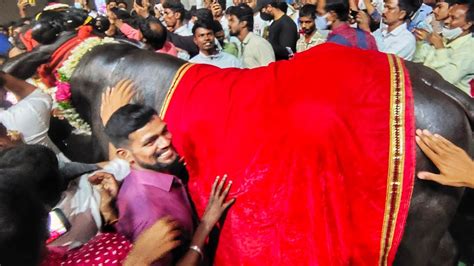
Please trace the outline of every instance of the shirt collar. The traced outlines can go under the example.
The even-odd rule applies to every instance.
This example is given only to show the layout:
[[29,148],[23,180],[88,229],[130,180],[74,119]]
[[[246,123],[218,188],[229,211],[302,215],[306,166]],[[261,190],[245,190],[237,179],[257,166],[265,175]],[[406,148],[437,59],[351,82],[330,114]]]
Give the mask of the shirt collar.
[[403,31],[407,30],[407,24],[405,23],[403,23],[390,32],[388,32],[388,25],[382,32],[382,34],[385,36],[389,35],[396,36],[403,32]]
[[343,31],[349,29],[347,28],[351,28],[350,25],[349,25],[346,23],[341,23],[340,25],[335,28],[332,29],[332,32],[335,33]]
[[201,52],[198,54],[202,57],[207,58],[212,60],[215,59],[220,59],[218,58],[222,57],[222,52],[218,51],[218,53],[213,55],[209,55],[209,56],[204,54]]
[[460,47],[464,45],[464,43],[472,39],[473,37],[474,36],[470,33],[466,35],[458,38],[449,43],[447,43],[446,42],[445,47],[455,49]]
[[321,39],[325,39],[324,38],[315,28],[315,30],[311,38],[310,39],[310,40],[309,44],[310,44],[320,41]]
[[143,170],[131,169],[130,174],[138,183],[145,185],[156,187],[168,192],[171,190],[172,185],[175,178],[173,175],[166,174],[151,170]]
[[249,32],[242,42],[244,45],[247,45],[252,37],[253,37],[254,33],[253,32]]

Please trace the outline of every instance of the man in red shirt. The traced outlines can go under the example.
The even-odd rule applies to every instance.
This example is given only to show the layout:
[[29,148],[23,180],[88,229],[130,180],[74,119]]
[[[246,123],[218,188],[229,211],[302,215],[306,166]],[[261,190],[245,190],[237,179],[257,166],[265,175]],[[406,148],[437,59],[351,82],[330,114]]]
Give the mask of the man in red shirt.
[[370,33],[360,29],[351,27],[349,23],[349,4],[347,0],[335,0],[327,3],[325,8],[326,10],[326,17],[328,24],[332,31],[328,36],[327,41],[350,47],[354,47],[369,50],[377,50],[376,42],[374,38]]

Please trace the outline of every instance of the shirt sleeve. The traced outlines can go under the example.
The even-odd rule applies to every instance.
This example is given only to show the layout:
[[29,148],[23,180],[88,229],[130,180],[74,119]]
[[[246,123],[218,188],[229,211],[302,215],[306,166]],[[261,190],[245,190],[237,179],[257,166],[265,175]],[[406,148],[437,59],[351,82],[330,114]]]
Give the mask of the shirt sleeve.
[[258,62],[260,66],[266,66],[271,63],[275,61],[275,54],[270,43],[266,42],[259,46],[257,51],[253,51],[256,53],[254,55]]
[[434,53],[434,47],[423,41],[417,41],[416,46],[416,51],[413,60],[413,62],[421,62],[423,63],[428,56],[433,53]]
[[447,81],[453,84],[460,82],[466,75],[470,73],[469,69],[474,69],[474,65],[472,62],[472,56],[470,56],[471,50],[467,53],[462,53],[455,55],[449,53],[448,48],[443,48],[441,49],[434,49],[434,51],[427,56],[424,62],[424,65],[431,68],[435,70]]
[[50,96],[37,89],[29,95],[7,110],[0,110],[0,121],[8,130],[16,130],[22,133],[23,136],[26,143],[31,144],[41,144],[48,137],[47,133],[49,129],[49,123],[52,104],[52,100]]
[[140,40],[140,31],[136,29],[135,29],[126,23],[123,23],[119,29],[127,38],[135,40]]

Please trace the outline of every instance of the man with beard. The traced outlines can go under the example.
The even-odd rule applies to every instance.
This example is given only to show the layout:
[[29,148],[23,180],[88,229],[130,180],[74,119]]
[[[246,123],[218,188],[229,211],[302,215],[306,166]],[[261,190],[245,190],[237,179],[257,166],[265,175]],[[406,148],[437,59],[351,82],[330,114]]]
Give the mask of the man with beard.
[[298,20],[300,25],[301,31],[300,29],[301,36],[297,42],[296,49],[297,52],[302,52],[311,48],[317,45],[325,42],[326,38],[316,30],[316,26],[315,22],[316,16],[316,6],[311,4],[306,4],[300,9],[299,16]]
[[[105,132],[116,149],[116,155],[130,164],[130,173],[124,180],[118,192],[116,204],[119,216],[115,224],[117,231],[133,242],[141,233],[159,219],[168,216],[177,221],[181,229],[181,247],[187,247],[193,235],[194,227],[193,213],[183,181],[176,176],[186,179],[182,173],[186,173],[177,153],[171,145],[171,134],[154,109],[140,105],[129,104],[120,108],[112,114],[105,127]],[[184,254],[185,250],[179,248],[173,256],[169,256],[159,261],[167,265]]]
[[241,48],[240,57],[245,68],[252,68],[265,66],[275,61],[275,56],[271,44],[263,38],[253,33],[253,10],[246,4],[240,4],[236,6],[229,8],[229,27],[231,36],[235,36],[241,41]]
[[278,0],[259,0],[257,4],[257,8],[260,12],[261,18],[267,21],[273,21],[269,28],[269,33],[268,40],[272,46],[274,51],[276,60],[282,60],[289,59],[296,50],[296,44],[298,37],[297,27],[295,23],[282,9],[285,9],[286,3]]
[[216,44],[214,28],[211,22],[206,22],[198,20],[195,23],[192,30],[193,31],[194,39],[195,44],[199,47],[199,54],[190,59],[189,62],[193,63],[213,65],[222,68],[229,68],[233,67],[237,68],[241,68],[242,64],[236,57],[230,54],[223,52],[219,51]]

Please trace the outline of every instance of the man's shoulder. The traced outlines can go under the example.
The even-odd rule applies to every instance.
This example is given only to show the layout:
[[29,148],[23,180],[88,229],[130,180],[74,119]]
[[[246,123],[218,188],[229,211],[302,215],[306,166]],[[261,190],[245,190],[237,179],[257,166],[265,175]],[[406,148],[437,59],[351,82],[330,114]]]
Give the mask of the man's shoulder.
[[248,45],[253,45],[251,46],[258,45],[267,45],[265,44],[271,45],[266,39],[254,33],[252,33],[252,35],[250,39],[249,40]]

